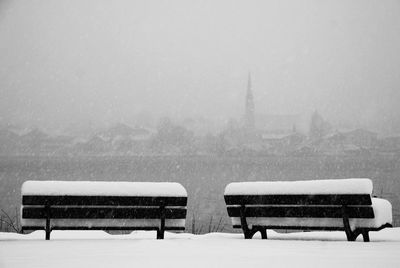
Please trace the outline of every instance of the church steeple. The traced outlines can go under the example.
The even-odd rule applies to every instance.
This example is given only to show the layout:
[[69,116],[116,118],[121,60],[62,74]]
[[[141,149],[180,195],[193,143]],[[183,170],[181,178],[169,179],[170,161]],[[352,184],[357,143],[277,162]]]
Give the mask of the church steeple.
[[255,128],[255,107],[253,97],[251,81],[251,74],[249,73],[248,77],[248,81],[246,97],[245,110],[245,128],[248,130],[254,130]]

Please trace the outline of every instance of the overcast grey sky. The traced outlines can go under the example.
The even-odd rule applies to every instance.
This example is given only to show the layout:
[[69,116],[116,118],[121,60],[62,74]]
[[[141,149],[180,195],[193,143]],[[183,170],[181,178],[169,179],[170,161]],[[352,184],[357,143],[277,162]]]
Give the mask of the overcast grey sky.
[[251,71],[257,113],[282,114],[299,114],[315,109],[333,123],[349,123],[384,131],[400,130],[400,1],[335,0],[329,1],[312,0],[296,1],[186,1],[143,1],[71,0],[11,1],[3,0],[0,4],[0,113],[3,122],[8,121],[27,123],[39,126],[53,125],[65,125],[79,121],[113,122],[128,120],[132,115],[145,111],[179,117],[199,115],[209,117],[239,117],[243,112],[247,75]]

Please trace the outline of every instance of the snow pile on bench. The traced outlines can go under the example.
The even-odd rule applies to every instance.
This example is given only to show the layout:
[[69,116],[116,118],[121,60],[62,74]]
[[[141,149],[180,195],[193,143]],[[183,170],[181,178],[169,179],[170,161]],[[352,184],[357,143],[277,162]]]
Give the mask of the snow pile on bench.
[[371,179],[361,178],[363,179],[356,178],[358,179],[346,179],[324,180],[296,181],[274,181],[240,182],[228,184],[225,189],[225,195],[276,195],[280,194],[282,195],[305,194],[309,195],[326,194],[372,194],[373,185]]
[[186,197],[187,193],[185,189],[181,184],[173,182],[119,182],[115,181],[111,182],[99,181],[25,181],[22,186],[22,195],[61,195],[84,196],[147,196],[170,197]]
[[392,206],[390,202],[384,199],[376,198],[372,198],[372,205],[374,212],[375,218],[371,221],[364,223],[367,227],[376,228],[387,223],[392,224]]

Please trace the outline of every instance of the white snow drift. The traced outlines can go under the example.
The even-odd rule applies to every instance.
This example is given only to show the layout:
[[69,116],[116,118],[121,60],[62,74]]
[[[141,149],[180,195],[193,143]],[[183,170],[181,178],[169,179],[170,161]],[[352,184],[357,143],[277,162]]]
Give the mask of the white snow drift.
[[55,267],[59,268],[116,267],[120,268],[129,267],[171,267],[176,268],[185,267],[261,267],[342,267],[400,267],[400,228],[392,228],[371,233],[371,243],[364,243],[360,237],[356,242],[347,242],[344,232],[312,232],[281,234],[269,231],[269,240],[261,240],[258,233],[253,240],[244,240],[242,234],[226,234],[222,233],[201,235],[166,233],[166,240],[156,240],[154,232],[134,232],[130,235],[111,235],[98,231],[54,231],[51,241],[43,241],[44,231],[39,231],[26,235],[11,233],[0,233],[0,268],[20,268],[24,267],[37,268]]

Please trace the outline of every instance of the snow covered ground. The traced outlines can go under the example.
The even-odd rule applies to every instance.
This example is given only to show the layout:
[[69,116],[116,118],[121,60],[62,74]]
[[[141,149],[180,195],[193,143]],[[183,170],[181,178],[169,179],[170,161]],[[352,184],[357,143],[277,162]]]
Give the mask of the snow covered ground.
[[371,232],[371,243],[364,243],[360,237],[357,242],[347,242],[344,232],[318,232],[279,234],[268,230],[269,240],[261,240],[258,233],[253,240],[244,240],[242,234],[235,234],[215,233],[204,235],[180,234],[166,233],[166,240],[156,240],[155,232],[138,231],[128,235],[112,235],[99,231],[52,231],[52,241],[44,241],[44,231],[39,231],[26,235],[11,233],[0,233],[0,268],[16,267],[116,267],[268,267],[400,267],[400,228],[384,229],[379,232]]

